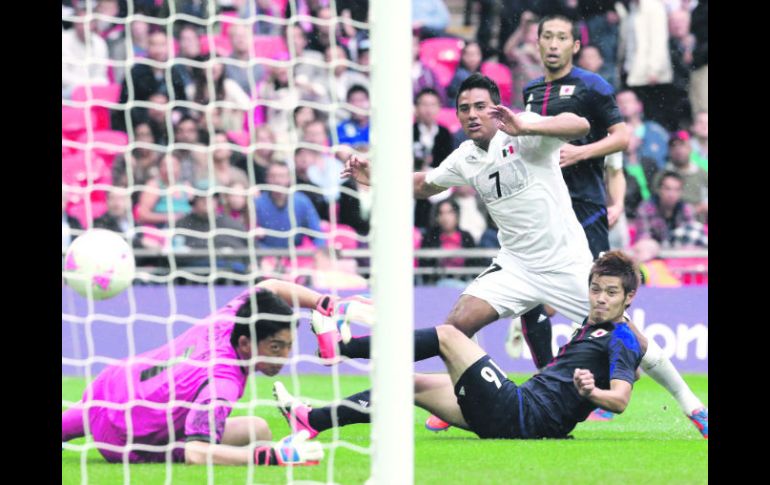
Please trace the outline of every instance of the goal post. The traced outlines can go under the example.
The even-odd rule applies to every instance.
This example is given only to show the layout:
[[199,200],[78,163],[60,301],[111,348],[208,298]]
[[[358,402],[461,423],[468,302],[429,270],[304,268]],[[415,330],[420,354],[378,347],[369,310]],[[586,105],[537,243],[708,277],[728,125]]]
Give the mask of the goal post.
[[411,1],[372,0],[370,13],[372,56],[371,60],[373,175],[374,202],[371,233],[373,252],[372,290],[376,307],[376,324],[373,329],[372,350],[372,398],[373,402],[371,438],[373,452],[371,466],[373,484],[413,484],[414,431],[413,340],[413,186],[411,52]]

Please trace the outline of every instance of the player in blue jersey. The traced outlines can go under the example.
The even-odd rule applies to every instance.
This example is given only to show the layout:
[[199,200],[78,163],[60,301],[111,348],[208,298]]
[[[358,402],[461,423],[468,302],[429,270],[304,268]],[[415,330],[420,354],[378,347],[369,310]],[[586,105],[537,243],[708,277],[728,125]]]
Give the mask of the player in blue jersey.
[[[478,345],[451,324],[415,331],[415,359],[439,355],[447,365],[448,374],[416,374],[415,379],[415,403],[453,425],[472,431],[482,438],[524,439],[539,438],[564,438],[597,407],[621,414],[629,404],[637,369],[646,350],[647,342],[624,317],[625,310],[633,301],[639,282],[638,270],[630,259],[618,250],[605,254],[595,262],[590,271],[589,284],[590,311],[580,327],[543,371],[521,385],[514,384]],[[306,430],[311,438],[333,426],[332,415],[336,412],[336,426],[370,422],[369,404],[371,395],[366,391],[347,397],[345,405],[313,409],[294,398],[279,381],[274,386],[274,392],[280,409],[295,432]]]
[[[545,116],[571,112],[587,119],[592,128],[585,137],[561,146],[560,164],[563,176],[569,190],[573,209],[585,232],[592,255],[595,259],[604,251],[609,250],[608,228],[620,214],[608,214],[606,203],[607,197],[604,184],[605,156],[625,149],[629,140],[628,130],[618,109],[613,87],[599,75],[573,66],[573,57],[580,49],[580,37],[577,25],[569,18],[559,15],[543,17],[538,26],[538,44],[546,75],[530,82],[524,89],[525,110]],[[707,426],[707,410],[691,391],[658,345],[653,341],[641,367],[676,398],[682,410],[701,431]],[[540,368],[553,357],[551,343],[552,339],[551,322],[541,305],[521,316],[521,323],[536,366]],[[597,413],[605,419],[611,418],[610,413]],[[610,177],[613,184],[621,177]]]

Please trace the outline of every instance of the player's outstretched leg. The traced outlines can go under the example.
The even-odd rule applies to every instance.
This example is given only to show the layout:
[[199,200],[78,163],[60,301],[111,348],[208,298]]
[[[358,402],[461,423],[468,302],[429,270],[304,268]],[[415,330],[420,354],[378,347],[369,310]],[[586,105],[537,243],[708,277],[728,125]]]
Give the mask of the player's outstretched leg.
[[662,349],[651,338],[647,340],[647,348],[641,363],[641,368],[657,382],[669,391],[669,392],[677,401],[685,415],[692,421],[704,438],[708,439],[708,412],[704,405],[694,394],[670,361],[663,353]]
[[[310,438],[314,438],[319,433],[335,426],[339,427],[359,423],[368,423],[372,420],[368,409],[370,405],[370,390],[365,391],[349,396],[338,405],[313,408],[305,404],[290,394],[281,382],[276,382],[273,387],[273,393],[280,411],[288,423],[293,434],[305,429],[309,434]],[[363,407],[366,411],[359,409]]]
[[552,328],[550,319],[545,311],[544,306],[541,304],[521,316],[521,327],[524,338],[531,352],[534,364],[537,369],[541,369],[547,365],[553,358],[552,339]]

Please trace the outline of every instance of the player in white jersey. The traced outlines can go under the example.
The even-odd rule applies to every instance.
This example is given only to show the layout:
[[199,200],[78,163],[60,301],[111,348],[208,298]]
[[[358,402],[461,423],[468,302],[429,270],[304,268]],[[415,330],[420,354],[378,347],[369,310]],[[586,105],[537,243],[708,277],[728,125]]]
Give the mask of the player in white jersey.
[[[491,266],[472,282],[457,301],[446,321],[471,336],[484,326],[503,317],[517,317],[543,301],[575,321],[581,321],[589,307],[586,286],[592,260],[585,235],[572,209],[568,191],[559,166],[559,149],[567,141],[584,136],[589,130],[589,122],[571,113],[564,113],[554,117],[542,117],[533,113],[516,114],[500,104],[499,90],[493,81],[479,74],[470,77],[463,83],[458,98],[458,116],[469,138],[433,171],[414,173],[414,193],[416,198],[427,198],[452,186],[471,185],[480,195],[499,230],[501,250]],[[360,183],[369,185],[369,161],[353,155],[347,162],[342,176],[352,176]]]

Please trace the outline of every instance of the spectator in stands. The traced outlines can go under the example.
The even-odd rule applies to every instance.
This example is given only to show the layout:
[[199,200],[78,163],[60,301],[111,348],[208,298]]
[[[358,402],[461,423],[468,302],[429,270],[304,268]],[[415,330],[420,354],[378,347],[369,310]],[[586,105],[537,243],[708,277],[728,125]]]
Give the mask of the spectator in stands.
[[[265,110],[267,123],[273,132],[278,143],[284,144],[297,142],[292,138],[293,134],[291,120],[294,108],[298,105],[301,100],[324,101],[325,90],[321,82],[307,83],[308,78],[304,77],[301,83],[295,76],[295,83],[292,89],[289,83],[289,68],[283,65],[274,65],[269,68],[268,78],[260,85],[258,97],[261,100],[268,100],[272,102]],[[288,60],[288,56],[280,55],[278,60]]]
[[222,214],[240,223],[249,230],[257,229],[255,215],[250,213],[249,209],[250,193],[248,186],[238,181],[234,181],[228,186],[222,199]]
[[641,155],[639,148],[641,140],[635,133],[631,133],[628,146],[623,153],[623,164],[626,177],[626,192],[624,202],[626,216],[627,220],[633,220],[636,216],[639,205],[650,198],[654,190],[656,175],[659,169],[655,159]]
[[436,37],[441,37],[446,35],[446,30],[449,25],[450,19],[449,11],[444,0],[412,0],[412,29],[419,31],[421,39]]
[[482,56],[481,49],[478,43],[474,41],[471,41],[466,43],[461,52],[461,57],[453,78],[447,88],[447,102],[450,107],[456,107],[456,98],[460,87],[463,81],[471,75],[480,71],[482,60]]
[[452,136],[448,129],[438,124],[437,119],[441,109],[441,100],[439,94],[431,88],[425,88],[418,93],[415,99],[415,121],[413,125],[413,151],[415,159],[415,171],[421,171],[426,170],[430,167],[435,168],[452,152]]
[[232,151],[229,145],[229,140],[224,132],[218,131],[214,137],[214,149],[212,154],[213,166],[213,178],[217,188],[229,186],[234,183],[239,183],[244,185],[248,185],[248,176],[243,170],[232,165]]
[[310,143],[316,144],[325,147],[331,146],[329,133],[326,122],[322,119],[315,119],[305,125],[302,131],[301,140]]
[[253,40],[252,33],[248,26],[240,24],[234,24],[229,27],[228,34],[232,48],[232,52],[228,60],[225,64],[225,77],[236,82],[244,92],[251,96],[255,93],[256,87],[265,76],[265,71],[261,64],[252,62],[253,53]]
[[687,10],[673,10],[669,15],[669,49],[673,72],[673,81],[665,98],[670,101],[664,108],[667,118],[667,123],[663,123],[669,131],[683,128],[690,124],[692,117],[688,94],[692,61],[692,54],[695,43],[695,38],[690,32],[690,15]]
[[[439,248],[449,250],[454,250],[464,248],[474,248],[475,244],[472,236],[467,232],[459,228],[460,209],[457,203],[451,198],[437,203],[433,212],[431,226],[422,239],[421,248]],[[451,274],[451,268],[474,266],[478,263],[474,258],[449,257],[447,258],[420,258],[419,265],[425,267],[441,268],[450,274],[434,275],[425,275],[423,281],[427,283],[436,283],[440,286],[465,286],[465,278]]]
[[604,62],[599,49],[594,45],[588,45],[581,48],[579,52],[579,57],[577,63],[578,66],[584,69],[598,74],[599,73]]
[[619,110],[630,130],[641,142],[638,146],[639,158],[650,158],[654,159],[659,169],[663,169],[668,153],[668,142],[669,136],[667,132],[661,125],[654,121],[645,119],[644,114],[644,107],[634,92],[630,90],[623,90],[617,94],[616,99]]
[[135,232],[132,223],[129,218],[129,210],[131,206],[131,199],[127,191],[123,189],[114,189],[107,192],[107,212],[100,217],[94,220],[93,228],[100,228],[112,231],[120,234],[130,243],[135,247],[141,247],[141,238]]
[[701,222],[706,222],[708,217],[708,174],[691,161],[690,135],[687,131],[681,130],[673,134],[669,143],[669,162],[664,169],[680,174],[683,181],[682,200],[694,208],[697,219]]
[[199,33],[197,28],[193,24],[185,23],[179,30],[178,35],[178,45],[179,49],[177,57],[193,60],[205,60],[201,53],[201,46]]
[[[369,78],[360,71],[356,71],[341,62],[349,61],[349,56],[346,49],[340,45],[332,47],[328,47],[325,52],[325,62],[327,63],[329,70],[333,71],[333,77],[325,82],[325,89],[327,90],[330,101],[336,103],[343,103],[346,98],[348,91],[355,85],[360,85],[369,90]],[[345,119],[349,116],[349,111],[342,109],[338,109],[337,114]],[[340,62],[336,66],[331,63]]]
[[418,32],[414,30],[412,35],[413,43],[413,55],[412,76],[413,96],[417,96],[420,91],[425,88],[431,88],[438,92],[442,101],[442,107],[447,105],[445,90],[440,83],[437,76],[434,71],[420,60],[420,38]]
[[[329,210],[329,205],[324,189],[317,183],[312,180],[309,173],[312,169],[317,171],[317,166],[323,164],[322,159],[318,151],[306,148],[299,147],[295,149],[293,160],[296,185],[305,185],[302,189],[297,190],[306,195],[313,205],[320,218],[327,221],[330,219]],[[340,169],[335,175],[334,183],[338,186]],[[335,188],[338,195],[339,189]]]
[[[355,57],[357,63],[363,66],[370,66],[370,41],[368,37],[364,37],[358,42],[356,46],[357,48]],[[419,43],[419,37],[418,40]]]
[[191,98],[194,102],[204,105],[208,105],[216,102],[223,103],[221,114],[221,129],[228,131],[239,131],[243,128],[245,114],[251,103],[248,95],[243,91],[238,83],[224,75],[225,67],[222,63],[216,62],[211,66],[210,75],[214,90],[214,95],[212,99],[209,87],[209,76],[206,68],[193,68],[193,88],[191,92]]
[[[232,218],[221,214],[217,214],[218,206],[216,194],[207,194],[208,184],[201,183],[196,186],[196,192],[191,196],[190,201],[191,211],[177,222],[177,229],[184,229],[202,234],[198,235],[185,234],[175,236],[180,237],[186,247],[194,249],[210,249],[209,242],[212,232],[223,229],[238,231],[239,235],[216,233],[213,237],[213,246],[215,250],[226,248],[243,249],[248,247],[248,231],[241,221]],[[249,257],[231,257],[225,258],[219,253],[216,258],[217,268],[242,273],[246,272]],[[209,256],[204,258],[178,259],[178,265],[191,267],[207,267],[211,264]],[[213,228],[211,222],[213,218],[214,223]]]
[[64,253],[72,242],[79,234],[74,232],[82,231],[82,226],[77,219],[69,215],[66,211],[68,203],[68,195],[65,186],[62,184],[62,252]]
[[[138,146],[129,152],[116,156],[112,168],[112,182],[115,186],[132,188],[139,185],[143,185],[158,175],[158,161],[161,153],[149,147]],[[136,143],[154,144],[155,140],[149,123],[138,123],[134,129],[134,138]],[[132,192],[134,203],[138,202],[139,192]],[[128,175],[128,163],[131,168],[131,179]]]
[[307,34],[301,27],[297,23],[287,26],[287,37],[289,44],[289,53],[292,53],[292,44],[294,49],[294,76],[295,80],[305,91],[315,93],[316,97],[325,94],[319,90],[319,85],[322,90],[327,74],[326,69],[321,66],[324,60],[324,56],[323,51],[311,50],[307,48],[308,44]]
[[[269,126],[265,125],[261,125],[254,128],[255,136],[255,142],[259,145],[252,153],[252,157],[240,157],[232,164],[236,167],[239,168],[249,176],[250,185],[257,184],[262,184],[266,182],[266,171],[269,164],[276,158],[273,146],[276,142],[275,136]],[[251,169],[253,172],[253,181],[250,174],[249,163],[251,163]]]
[[645,109],[645,118],[662,123],[664,116],[660,106],[674,101],[665,99],[665,94],[673,80],[673,74],[668,47],[668,22],[665,7],[662,0],[631,0],[628,14],[624,16],[620,27],[621,39],[621,84],[630,88],[637,94]]
[[[314,23],[312,30],[308,36],[308,42],[307,49],[324,54],[331,45],[331,36],[330,25],[325,23],[319,24]],[[339,23],[336,25],[335,40],[337,45],[346,45],[350,39],[355,34],[354,29],[345,31],[345,24]],[[317,10],[316,17],[322,21],[327,22],[331,20],[333,15],[329,6],[323,6]]]
[[[277,20],[281,18],[283,13],[280,8],[280,3],[273,0],[258,0],[254,1],[248,1],[240,2],[238,6],[238,17],[242,19],[251,19],[258,15],[263,16],[271,17]],[[255,35],[276,36],[281,34],[281,24],[274,21],[266,20],[259,20],[253,23],[253,32]]]
[[[108,84],[107,65],[103,62],[109,59],[107,44],[98,34],[94,23],[86,23],[84,19],[86,14],[85,3],[77,2],[75,6],[75,15],[83,21],[75,21],[72,29],[62,31],[62,97],[70,100],[74,87],[81,85],[101,85]],[[89,61],[88,65],[81,64],[87,57]]]
[[[174,133],[174,143],[176,146],[174,153],[181,163],[181,170],[178,181],[179,180],[192,186],[199,180],[204,180],[208,178],[208,168],[206,160],[205,146],[200,139],[200,132],[194,119],[190,117],[183,117],[176,125]],[[183,147],[178,145],[183,143]]]
[[708,112],[708,0],[699,0],[698,4],[692,12],[690,30],[695,38],[695,46],[693,50],[693,60],[691,65],[691,69],[689,97],[694,118],[696,113],[703,112]]
[[[436,122],[441,108],[440,98],[437,92],[431,88],[425,88],[418,93],[415,102],[415,122],[413,126],[413,151],[415,167],[415,171],[422,171],[437,167],[452,152],[452,135],[447,129]],[[417,228],[427,229],[431,223],[431,211],[433,205],[431,199],[419,199],[415,201],[414,216],[414,223]]]
[[[153,93],[148,100],[153,105],[148,109],[138,108],[132,109],[132,113],[139,115],[133,118],[135,127],[137,123],[146,122],[150,127],[156,144],[163,146],[169,145],[169,138],[168,127],[166,118],[170,108],[168,98],[165,94],[159,93]],[[124,117],[124,111],[119,111],[119,116]]]
[[303,133],[305,128],[309,123],[319,119],[320,115],[316,110],[310,107],[306,106],[297,106],[293,113],[293,117],[294,125],[300,133]]
[[[578,2],[578,10],[580,18],[584,19],[590,44],[596,47],[603,62],[599,71],[591,71],[598,73],[616,89],[619,85],[616,72],[620,17],[615,9],[615,0],[595,0],[587,1],[583,0]],[[583,50],[588,46],[584,45]]]
[[[97,32],[105,40],[108,50],[110,60],[124,61],[127,60],[125,34],[126,28],[125,24],[112,22],[107,20],[95,20]],[[98,0],[94,9],[95,13],[111,17],[125,17],[125,15],[121,15],[119,3],[117,0]],[[111,65],[113,82],[120,84],[123,81],[125,68],[118,65]],[[140,41],[144,41],[145,53],[147,39],[146,34],[143,39],[135,37],[131,39],[135,44]]]
[[698,112],[695,116],[691,131],[693,135],[690,142],[692,148],[691,161],[708,173],[708,112]]
[[[267,169],[267,184],[278,186],[263,190],[255,202],[256,206],[257,221],[260,226],[266,229],[285,232],[286,236],[265,235],[260,242],[264,247],[275,248],[288,248],[289,244],[288,237],[290,230],[294,238],[294,244],[300,245],[304,237],[301,233],[295,232],[299,229],[307,229],[320,232],[320,218],[312,204],[305,194],[296,192],[292,194],[293,219],[297,224],[292,226],[292,219],[289,213],[289,190],[292,180],[289,168],[285,163],[273,162]],[[316,247],[325,247],[326,241],[321,238],[312,238]]]
[[702,225],[694,220],[693,208],[682,200],[683,179],[678,173],[666,171],[658,180],[657,194],[640,206],[635,222],[636,232],[636,241],[633,246],[634,251],[639,260],[645,261],[656,257],[661,247],[680,247],[684,248],[699,247],[708,247],[708,240]]
[[347,102],[356,108],[363,111],[363,113],[352,111],[349,119],[338,124],[337,129],[339,143],[346,144],[356,147],[362,145],[369,146],[369,110],[370,106],[369,93],[365,87],[358,85],[354,85],[348,90],[346,98]]
[[[187,100],[185,89],[186,72],[183,66],[179,64],[174,64],[169,68],[158,67],[145,63],[142,59],[138,59],[129,73],[133,87],[133,100],[148,101],[152,95],[157,93],[164,94],[168,99],[179,100]],[[148,59],[157,63],[165,63],[168,59],[169,46],[165,32],[161,30],[156,30],[150,34],[149,41]],[[123,110],[113,110],[112,125],[113,129],[125,130],[125,119]],[[128,79],[123,82],[119,103],[123,104],[129,102]],[[145,108],[134,108],[137,112],[135,119],[144,119],[147,115],[142,113]],[[170,69],[172,86],[167,86],[166,69]]]
[[189,202],[189,184],[180,182],[181,166],[179,158],[173,154],[168,154],[161,160],[158,177],[148,181],[146,190],[141,193],[136,210],[136,223],[140,225],[150,225],[158,227],[167,227],[171,219],[179,220],[191,210]]
[[130,23],[133,51],[135,57],[147,57],[149,51],[150,37],[150,24],[142,20],[134,19]]
[[538,47],[538,23],[534,14],[526,10],[521,16],[521,23],[506,41],[502,50],[511,70],[513,82],[512,99],[513,108],[524,109],[523,89],[533,79],[543,75],[543,69]]

